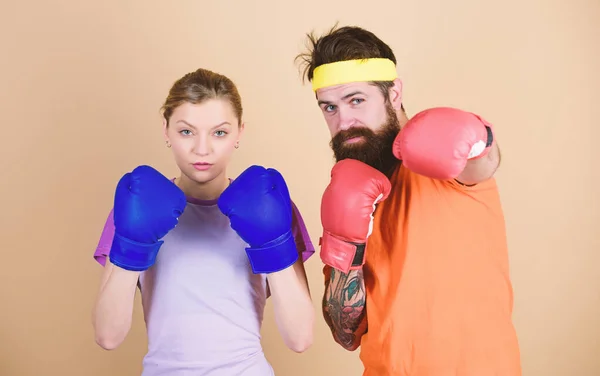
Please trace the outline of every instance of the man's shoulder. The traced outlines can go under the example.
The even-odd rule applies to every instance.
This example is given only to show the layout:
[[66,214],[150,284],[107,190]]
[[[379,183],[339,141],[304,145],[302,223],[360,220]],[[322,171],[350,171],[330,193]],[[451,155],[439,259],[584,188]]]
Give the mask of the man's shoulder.
[[480,183],[473,185],[466,185],[454,179],[442,180],[431,178],[415,173],[400,165],[398,169],[390,178],[392,186],[392,196],[398,196],[409,200],[414,199],[416,195],[420,197],[425,196],[430,200],[451,200],[455,198],[462,201],[466,197],[475,198],[475,202],[484,202],[490,204],[499,201],[499,188],[496,179],[492,177]]

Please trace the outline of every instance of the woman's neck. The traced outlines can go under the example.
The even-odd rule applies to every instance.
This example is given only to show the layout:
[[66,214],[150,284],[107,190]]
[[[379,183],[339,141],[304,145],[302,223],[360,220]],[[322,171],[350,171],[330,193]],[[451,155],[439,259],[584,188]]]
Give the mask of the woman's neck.
[[225,172],[214,178],[214,179],[204,183],[200,183],[193,181],[183,174],[181,174],[179,178],[176,178],[175,183],[185,194],[186,196],[194,199],[206,201],[211,200],[216,200],[227,187],[229,184],[229,179],[227,178]]

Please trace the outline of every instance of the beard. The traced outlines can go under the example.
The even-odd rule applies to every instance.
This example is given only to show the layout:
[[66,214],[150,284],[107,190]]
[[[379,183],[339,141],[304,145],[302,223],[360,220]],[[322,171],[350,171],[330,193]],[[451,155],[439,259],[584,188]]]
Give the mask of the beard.
[[[366,127],[356,127],[338,132],[330,141],[330,146],[333,151],[336,162],[346,159],[353,159],[358,160],[378,170],[388,176],[391,174],[394,168],[399,162],[393,154],[393,143],[400,129],[398,118],[393,108],[388,104],[386,107],[387,117],[386,121],[380,129],[376,132]],[[355,137],[363,137],[361,141],[349,144],[344,142]]]

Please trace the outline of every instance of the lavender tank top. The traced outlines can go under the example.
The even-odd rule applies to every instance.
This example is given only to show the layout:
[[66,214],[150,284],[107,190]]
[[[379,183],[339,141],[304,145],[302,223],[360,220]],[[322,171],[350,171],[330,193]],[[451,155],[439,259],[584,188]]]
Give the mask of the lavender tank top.
[[[166,236],[154,266],[141,274],[139,283],[148,338],[148,349],[143,361],[143,376],[234,376],[268,376],[274,373],[262,350],[260,332],[267,295],[267,283],[265,275],[256,275],[252,273],[245,251],[246,243],[231,229],[229,219],[219,211],[216,201],[199,201],[188,198],[187,206],[176,227]],[[297,247],[304,262],[315,252],[301,215],[293,204],[293,229]],[[102,265],[106,264],[114,232],[113,215],[111,209],[93,257]]]

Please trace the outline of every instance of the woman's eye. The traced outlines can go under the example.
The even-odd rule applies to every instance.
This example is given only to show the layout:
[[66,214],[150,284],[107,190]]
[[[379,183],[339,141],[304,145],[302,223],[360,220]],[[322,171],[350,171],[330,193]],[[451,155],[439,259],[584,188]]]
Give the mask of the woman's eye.
[[187,130],[184,130],[180,131],[181,134],[186,135],[186,136],[191,134],[191,131]]
[[219,137],[222,137],[226,135],[227,133],[225,131],[219,130],[220,131],[216,131],[215,134],[216,135]]

